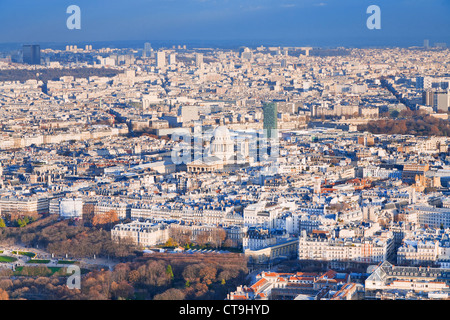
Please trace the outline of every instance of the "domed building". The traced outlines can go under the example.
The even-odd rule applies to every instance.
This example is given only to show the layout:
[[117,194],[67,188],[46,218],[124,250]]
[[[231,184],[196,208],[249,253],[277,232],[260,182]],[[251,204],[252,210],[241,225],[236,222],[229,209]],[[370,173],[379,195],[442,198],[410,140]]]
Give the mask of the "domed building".
[[[210,143],[206,142],[205,156],[201,159],[195,160],[187,165],[187,170],[190,172],[209,172],[223,169],[224,166],[237,165],[241,165],[249,161],[246,158],[248,151],[248,141],[240,142],[246,146],[240,146],[241,152],[235,152],[235,144],[237,143],[226,126],[220,126],[215,128],[211,135]],[[241,155],[242,151],[244,151],[245,155]]]
[[228,164],[229,161],[233,159],[235,154],[234,149],[234,143],[232,139],[229,131],[226,126],[218,126],[213,132],[211,141],[210,150],[211,156],[214,156],[218,158],[223,161],[224,165]]

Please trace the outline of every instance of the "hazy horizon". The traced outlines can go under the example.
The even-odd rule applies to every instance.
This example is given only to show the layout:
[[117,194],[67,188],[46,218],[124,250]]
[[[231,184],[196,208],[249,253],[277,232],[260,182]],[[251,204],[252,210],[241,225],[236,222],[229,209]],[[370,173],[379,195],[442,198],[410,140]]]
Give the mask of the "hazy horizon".
[[[424,42],[409,44],[404,43],[403,45],[397,43],[376,45],[375,43],[371,43],[357,45],[333,44],[317,44],[282,41],[260,41],[262,42],[239,40],[173,40],[162,40],[158,41],[152,40],[116,40],[114,41],[90,41],[68,42],[27,42],[5,43],[0,43],[0,51],[10,51],[21,50],[23,45],[35,44],[40,45],[42,49],[64,50],[67,45],[77,45],[81,48],[88,44],[93,46],[93,50],[107,47],[121,49],[143,49],[145,43],[149,42],[153,49],[165,48],[169,48],[175,45],[186,45],[188,49],[202,48],[221,49],[236,49],[240,47],[244,47],[255,48],[260,46],[269,47],[273,46],[288,47],[311,47],[319,49],[333,49],[337,48],[354,49],[369,49],[374,48],[378,49],[389,48],[405,48],[422,47]],[[430,48],[440,41],[434,42],[430,40]]]

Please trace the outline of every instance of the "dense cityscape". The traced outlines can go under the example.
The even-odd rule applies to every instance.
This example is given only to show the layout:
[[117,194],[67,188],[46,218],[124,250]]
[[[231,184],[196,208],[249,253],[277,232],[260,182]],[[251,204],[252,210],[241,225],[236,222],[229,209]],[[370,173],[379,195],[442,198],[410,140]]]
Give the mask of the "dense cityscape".
[[[0,52],[0,184],[0,297],[6,299],[124,299],[185,300],[196,299],[240,300],[412,300],[449,299],[450,287],[450,193],[449,106],[450,63],[445,43],[430,44],[426,39],[421,47],[393,48],[240,47],[231,49],[195,48],[183,44],[156,48],[147,42],[139,49],[68,45],[62,50],[26,44],[18,50]],[[81,285],[74,289],[66,285],[68,265],[81,269]]]

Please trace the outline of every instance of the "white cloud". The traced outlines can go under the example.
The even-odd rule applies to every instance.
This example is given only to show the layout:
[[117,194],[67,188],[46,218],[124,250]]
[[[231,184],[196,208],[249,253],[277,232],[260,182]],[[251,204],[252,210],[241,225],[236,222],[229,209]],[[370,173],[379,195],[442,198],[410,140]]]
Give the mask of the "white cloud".
[[289,8],[296,7],[296,4],[282,4],[281,7],[285,8]]

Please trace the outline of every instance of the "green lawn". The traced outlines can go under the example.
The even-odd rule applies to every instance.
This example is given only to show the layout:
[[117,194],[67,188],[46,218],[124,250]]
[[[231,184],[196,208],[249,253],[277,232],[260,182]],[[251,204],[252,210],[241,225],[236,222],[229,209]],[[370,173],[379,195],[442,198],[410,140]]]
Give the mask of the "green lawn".
[[0,256],[0,263],[7,263],[17,261],[17,258],[12,257],[8,256],[2,256],[4,255]]
[[16,276],[29,276],[33,277],[40,276],[50,276],[56,273],[58,273],[58,275],[65,275],[63,268],[59,267],[44,267],[45,268],[41,270],[37,268],[41,268],[43,267],[32,266],[27,266],[25,270],[23,266],[18,266],[20,267],[16,267],[14,272],[12,273]]
[[17,254],[27,256],[31,258],[33,258],[37,255],[36,254],[32,252],[18,251],[20,252],[14,251],[12,251],[13,254]]
[[22,273],[23,267],[24,266],[20,266],[16,267],[14,272],[12,273],[15,275],[20,275],[21,271]]
[[64,268],[60,267],[48,267],[48,270],[49,268],[52,272],[52,274],[57,273],[57,272],[63,275],[64,274],[64,270],[61,270]]
[[[67,272],[67,268],[63,267],[44,267],[45,268],[41,270],[37,269],[43,267],[34,266],[26,266],[26,272],[24,272],[24,267],[22,266],[18,266],[20,267],[16,267],[14,272],[12,273],[16,276],[51,276],[55,274],[58,276],[64,276],[62,277],[69,276]],[[89,273],[90,270],[82,268],[81,270],[81,274],[83,275]]]
[[25,263],[33,263],[46,264],[50,262],[50,260],[42,259],[33,259],[29,260]]
[[56,263],[61,264],[75,264],[79,263],[77,261],[65,260],[58,260],[58,262]]

